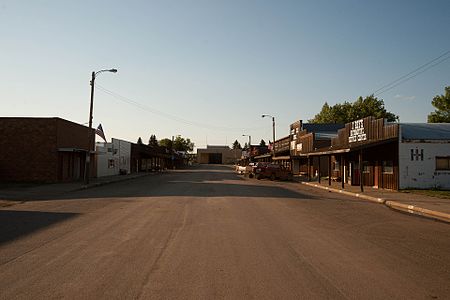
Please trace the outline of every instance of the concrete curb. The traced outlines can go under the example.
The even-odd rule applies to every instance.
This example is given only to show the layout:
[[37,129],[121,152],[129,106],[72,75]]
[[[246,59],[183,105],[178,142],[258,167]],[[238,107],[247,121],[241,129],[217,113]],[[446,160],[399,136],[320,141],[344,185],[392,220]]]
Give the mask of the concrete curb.
[[386,201],[385,205],[390,208],[396,210],[408,213],[425,217],[442,221],[449,223],[450,223],[450,214],[445,213],[437,211],[427,209],[419,207],[412,205],[405,204],[394,201]]
[[362,194],[350,192],[338,189],[327,187],[317,184],[306,182],[301,182],[301,184],[314,187],[333,192],[342,194],[359,198],[363,199],[380,204],[383,204],[387,201],[381,198],[378,198]]
[[307,182],[301,182],[301,184],[326,190],[333,192],[355,197],[367,200],[375,203],[382,204],[390,208],[395,210],[425,217],[450,223],[450,214],[423,208],[412,205],[405,204],[395,201],[387,200],[362,194],[350,192],[338,189],[328,187],[313,183]]

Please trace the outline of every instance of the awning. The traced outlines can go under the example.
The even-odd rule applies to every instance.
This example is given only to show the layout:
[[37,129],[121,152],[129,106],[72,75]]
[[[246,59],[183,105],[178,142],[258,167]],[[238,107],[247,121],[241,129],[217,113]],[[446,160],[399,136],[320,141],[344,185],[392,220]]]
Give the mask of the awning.
[[289,160],[292,158],[289,156],[276,156],[271,159],[273,160]]
[[255,159],[268,158],[272,156],[271,154],[263,154],[265,155],[261,155],[253,157]]
[[[57,151],[60,152],[86,152],[89,150],[84,149],[74,148],[58,148]],[[95,153],[94,151],[93,153]]]

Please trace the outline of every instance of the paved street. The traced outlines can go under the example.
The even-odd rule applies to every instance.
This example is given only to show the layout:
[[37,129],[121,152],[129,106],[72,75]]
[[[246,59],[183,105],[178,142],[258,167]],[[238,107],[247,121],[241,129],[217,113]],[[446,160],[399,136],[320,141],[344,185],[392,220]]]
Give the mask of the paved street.
[[59,298],[94,299],[389,299],[448,299],[450,292],[450,225],[396,212],[383,206],[342,195],[333,194],[295,183],[248,180],[234,174],[231,168],[222,166],[203,166],[198,168],[145,177],[66,194],[55,199],[40,199],[2,208],[0,212],[0,299],[44,299]]

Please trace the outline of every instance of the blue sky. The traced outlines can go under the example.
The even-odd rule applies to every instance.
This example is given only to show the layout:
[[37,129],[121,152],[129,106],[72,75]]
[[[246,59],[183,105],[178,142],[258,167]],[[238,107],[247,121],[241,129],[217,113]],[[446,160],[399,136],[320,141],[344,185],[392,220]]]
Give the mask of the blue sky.
[[[0,1],[0,31],[1,45],[0,66],[1,116],[57,116],[79,123],[87,123],[89,113],[90,73],[95,70],[118,68],[118,74],[105,73],[98,75],[94,109],[94,125],[102,124],[107,138],[115,137],[135,142],[139,136],[146,142],[153,133],[159,139],[179,134],[192,139],[197,146],[231,144],[236,138],[243,144],[248,139],[241,134],[250,134],[254,142],[271,139],[271,120],[261,118],[262,113],[275,115],[277,123],[277,138],[288,135],[290,124],[299,119],[308,120],[318,113],[326,100],[330,104],[356,100],[358,96],[370,95],[379,88],[438,56],[450,50],[450,1],[159,1]],[[450,58],[414,78],[380,95],[387,109],[400,116],[401,122],[426,122],[427,114],[433,110],[430,100],[450,85]],[[101,90],[102,88],[114,92],[115,96]],[[138,102],[140,106],[130,105],[130,101]]]

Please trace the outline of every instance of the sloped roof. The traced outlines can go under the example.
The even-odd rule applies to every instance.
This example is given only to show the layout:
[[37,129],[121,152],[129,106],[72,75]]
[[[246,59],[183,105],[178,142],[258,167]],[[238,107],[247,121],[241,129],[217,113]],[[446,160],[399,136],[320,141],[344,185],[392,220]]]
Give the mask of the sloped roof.
[[316,137],[316,139],[319,139],[330,140],[338,136],[337,132],[339,131],[337,130],[344,128],[346,124],[338,124],[334,123],[322,124],[306,123],[304,124],[303,125],[303,129],[307,131],[309,133],[314,133]]
[[450,123],[400,123],[401,133],[401,138],[408,140],[450,140]]

